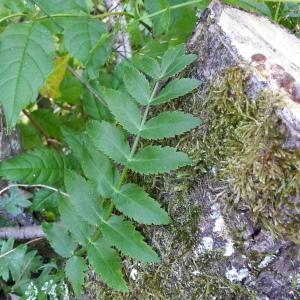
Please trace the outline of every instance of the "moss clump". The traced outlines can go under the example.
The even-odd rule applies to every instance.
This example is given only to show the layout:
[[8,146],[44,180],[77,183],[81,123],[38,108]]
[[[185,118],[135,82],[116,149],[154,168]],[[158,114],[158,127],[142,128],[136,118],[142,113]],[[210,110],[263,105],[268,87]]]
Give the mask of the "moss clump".
[[201,152],[201,161],[204,152],[205,162],[210,168],[214,166],[218,171],[218,175],[229,184],[233,192],[233,203],[244,209],[249,209],[255,221],[259,221],[266,228],[276,235],[280,235],[297,243],[300,242],[299,232],[300,228],[300,202],[298,198],[300,187],[300,151],[283,149],[283,145],[286,138],[285,128],[277,114],[279,99],[275,95],[263,94],[258,100],[249,100],[247,96],[248,82],[248,75],[246,71],[237,67],[229,70],[219,86],[213,86],[203,106],[209,116],[207,122],[207,131],[204,140],[204,147]]

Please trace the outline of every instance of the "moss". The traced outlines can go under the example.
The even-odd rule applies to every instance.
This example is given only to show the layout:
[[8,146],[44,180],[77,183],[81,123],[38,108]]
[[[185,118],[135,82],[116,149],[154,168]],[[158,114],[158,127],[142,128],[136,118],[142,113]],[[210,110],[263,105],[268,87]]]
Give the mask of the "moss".
[[262,94],[260,98],[255,100],[249,100],[247,96],[248,82],[248,73],[238,68],[231,68],[221,82],[212,88],[203,106],[209,117],[206,124],[207,128],[203,146],[199,152],[199,162],[205,164],[207,169],[214,167],[218,169],[218,176],[230,185],[232,192],[232,204],[244,209],[248,209],[252,212],[253,220],[258,221],[275,235],[280,235],[297,243],[300,242],[299,236],[300,224],[299,203],[295,200],[300,188],[300,151],[283,149],[283,145],[286,138],[285,128],[276,112],[279,107],[280,100],[278,96],[269,94]]

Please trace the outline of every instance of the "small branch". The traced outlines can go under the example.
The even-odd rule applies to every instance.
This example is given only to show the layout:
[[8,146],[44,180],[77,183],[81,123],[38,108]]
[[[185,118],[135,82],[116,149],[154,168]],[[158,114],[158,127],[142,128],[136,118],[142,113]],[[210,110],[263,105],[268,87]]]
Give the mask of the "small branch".
[[33,185],[27,184],[11,184],[0,190],[0,195],[7,191],[11,188],[16,187],[33,188],[42,188],[47,189],[52,191],[57,192],[64,196],[69,198],[70,196],[70,195],[55,188],[47,185],[41,184],[31,184]]
[[0,239],[4,239],[13,238],[19,240],[24,240],[40,238],[45,236],[45,235],[41,226],[26,226],[22,227],[1,227],[0,230]]

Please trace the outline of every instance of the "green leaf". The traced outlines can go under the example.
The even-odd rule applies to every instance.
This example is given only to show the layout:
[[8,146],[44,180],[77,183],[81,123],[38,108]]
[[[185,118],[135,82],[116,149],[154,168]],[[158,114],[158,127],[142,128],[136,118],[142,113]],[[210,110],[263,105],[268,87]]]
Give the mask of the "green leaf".
[[101,21],[89,18],[77,18],[74,22],[70,22],[64,32],[65,40],[64,39],[66,49],[70,54],[81,62],[85,65],[92,59],[91,63],[93,61],[92,57],[95,51],[95,47],[98,47],[98,43],[102,35],[107,32],[105,24]]
[[89,91],[85,89],[82,95],[81,99],[83,106],[84,109],[88,115],[89,116],[94,119],[100,121],[104,120],[107,121],[111,122],[113,121],[113,117],[111,113],[108,108],[104,106],[101,102],[92,95]]
[[81,257],[77,256],[73,256],[67,260],[65,270],[66,275],[68,279],[72,285],[73,291],[78,298],[81,294],[82,288],[82,286],[84,282],[85,274],[88,268],[87,267],[85,259]]
[[34,11],[34,6],[32,3],[28,3],[28,1],[16,0],[1,0],[0,3],[0,17],[3,17],[8,15],[17,13],[28,12],[32,13],[33,9]]
[[72,256],[74,251],[75,251],[77,245],[76,243],[68,232],[61,224],[55,223],[43,223],[43,231],[44,231],[49,242],[52,247],[60,256],[68,258],[68,257]]
[[44,209],[51,208],[56,208],[57,206],[57,199],[59,195],[59,193],[49,190],[44,189],[40,189],[35,195],[31,208],[32,211],[40,211]]
[[136,135],[139,131],[141,123],[141,116],[140,111],[137,105],[127,94],[117,91],[111,89],[107,89],[102,92],[103,96],[109,108],[115,117],[118,122],[129,132]]
[[50,0],[52,1],[46,0],[35,0],[40,7],[49,14],[66,13],[78,13],[82,12],[87,13],[89,12],[88,7],[86,0]]
[[179,46],[169,48],[164,54],[162,58],[161,67],[161,74],[160,79],[166,79],[178,73],[183,70],[186,66],[193,62],[197,57],[195,54],[191,54],[185,55],[184,53],[185,45],[183,44],[181,45],[177,45]]
[[122,67],[123,75],[123,80],[126,88],[130,95],[138,102],[143,105],[147,105],[151,96],[150,86],[148,81],[142,73],[141,73],[135,68],[131,66],[127,65],[126,65]]
[[126,255],[130,256],[136,259],[144,262],[148,262],[159,263],[160,261],[159,257],[153,249],[143,241],[143,236],[137,231],[135,229],[132,223],[128,221],[124,221],[123,217],[119,216],[112,216],[108,221],[101,224],[101,228],[105,239],[110,244],[116,247]]
[[[155,35],[159,35],[165,32],[169,29],[170,21],[170,9],[167,9],[161,14],[157,16],[152,17],[153,24]],[[144,3],[146,9],[149,13],[150,14],[169,8],[169,4],[168,0],[145,0]]]
[[124,279],[123,280],[122,268],[122,264],[121,260],[119,256],[115,250],[106,245],[106,243],[102,238],[96,242],[91,244],[88,248],[88,258],[90,263],[97,273],[109,287],[122,292],[128,292],[128,288]]
[[107,33],[102,35],[98,41],[95,46],[91,51],[89,57],[87,64],[86,62],[87,67],[87,71],[90,79],[94,79],[98,78],[99,74],[99,70],[101,66],[103,66],[109,57],[112,51],[113,39],[113,35]]
[[63,80],[60,86],[61,96],[60,98],[55,101],[70,103],[71,104],[76,104],[80,102],[80,97],[83,91],[84,90],[82,85],[79,81],[78,79],[73,76],[69,75],[67,75]]
[[14,126],[17,122],[20,111],[30,103],[36,100],[39,90],[43,85],[51,71],[53,67],[55,51],[54,46],[54,40],[51,34],[43,25],[38,22],[30,22],[19,24],[9,25],[0,36],[1,43],[0,46],[0,96],[0,102],[3,106],[7,122],[10,127]]
[[48,184],[52,185],[61,182],[63,178],[65,167],[66,169],[66,162],[64,156],[60,153],[52,149],[42,148],[33,151],[21,154],[11,159],[1,162],[0,167],[0,176],[2,176],[8,180],[15,181],[20,181],[24,183],[33,184]]
[[154,79],[158,79],[161,73],[160,66],[158,62],[153,58],[149,56],[145,55],[137,55],[133,57],[133,62],[136,67],[144,73],[150,77]]
[[90,138],[96,147],[104,153],[113,160],[119,163],[126,164],[128,160],[130,154],[130,150],[128,142],[123,132],[123,131],[110,123],[103,121],[101,123],[96,121],[90,121],[87,125],[87,132]]
[[18,125],[20,132],[21,140],[21,144],[24,151],[29,150],[31,150],[40,146],[44,143],[43,142],[41,135],[34,126],[30,123],[25,123],[27,124],[22,123],[18,124]]
[[15,187],[10,189],[10,196],[6,196],[0,197],[0,210],[6,210],[10,215],[11,213],[14,217],[20,214],[24,209],[25,208],[30,206],[31,202],[25,197],[24,193],[21,192],[21,190]]
[[168,102],[169,101],[177,98],[191,92],[193,90],[198,87],[200,83],[199,82],[198,80],[186,78],[181,78],[183,79],[176,79],[172,81],[164,88],[162,90],[153,100],[151,103],[156,105]]
[[118,210],[127,216],[142,224],[153,224],[157,225],[162,224],[169,224],[171,220],[166,212],[161,208],[159,203],[152,198],[139,186],[133,183],[129,183],[122,186],[122,188],[114,194],[112,198],[114,203]]
[[103,209],[99,198],[96,192],[90,183],[85,180],[84,178],[69,170],[67,170],[65,174],[65,186],[67,191],[70,196],[70,200],[75,209],[80,216],[91,225],[98,225],[101,221],[103,214]]
[[63,132],[65,139],[73,152],[79,163],[80,163],[85,175],[91,182],[95,183],[98,192],[105,198],[110,198],[110,197],[114,191],[114,187],[119,178],[119,174],[114,165],[112,165],[109,159],[100,151],[96,149],[88,137],[84,134],[79,134],[71,130],[67,129],[63,129]]
[[114,165],[112,165],[109,159],[101,152],[94,148],[85,148],[86,154],[86,158],[82,160],[82,165],[84,173],[96,186],[97,190],[103,197],[108,198],[113,194],[115,185],[116,185],[119,179],[119,173]]
[[[6,241],[0,241],[0,254],[6,254],[0,258],[0,277],[5,281],[9,281],[11,273],[11,278],[15,283],[14,288],[16,288],[22,278],[30,278],[31,272],[35,272],[41,265],[40,261],[40,257],[36,255],[36,251],[27,252],[27,247],[24,243],[14,248],[14,242],[12,238],[11,238]],[[6,253],[11,250],[14,250],[9,253]]]
[[183,166],[190,165],[192,162],[186,153],[181,152],[177,152],[175,148],[169,147],[151,146],[147,146],[138,152],[133,158],[128,165],[128,167],[137,172],[144,174],[152,174],[163,173],[171,171]]
[[194,117],[190,114],[186,114],[182,112],[178,111],[172,112],[164,112],[146,122],[140,134],[143,138],[150,139],[158,139],[170,137],[174,137],[176,135],[181,134],[199,125],[200,121],[198,118]]
[[62,124],[62,120],[59,115],[55,114],[53,110],[51,109],[39,109],[30,113],[33,120],[39,124],[40,124],[44,131],[45,132],[49,135],[49,137],[56,139],[60,139],[62,138],[61,129]]
[[70,199],[62,198],[61,198],[59,202],[58,207],[61,218],[61,220],[64,225],[71,233],[82,246],[87,246],[89,242],[89,238],[92,236],[94,231],[92,227],[85,221],[83,219],[80,214],[78,214]]
[[40,92],[40,95],[47,98],[57,99],[61,96],[60,87],[62,81],[63,81],[68,65],[69,59],[70,61],[70,57],[69,55],[65,55],[56,58],[54,68],[49,76],[42,89]]

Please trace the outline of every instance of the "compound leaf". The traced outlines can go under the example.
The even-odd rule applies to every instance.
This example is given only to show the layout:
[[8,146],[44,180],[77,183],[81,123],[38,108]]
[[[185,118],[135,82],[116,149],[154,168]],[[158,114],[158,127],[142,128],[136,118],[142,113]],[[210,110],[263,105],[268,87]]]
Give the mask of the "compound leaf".
[[83,282],[84,284],[85,272],[87,271],[88,267],[87,267],[85,259],[81,257],[77,256],[73,256],[67,260],[65,268],[65,272],[68,279],[72,285],[73,290],[76,296],[79,297],[81,293]]
[[0,50],[0,102],[3,106],[7,122],[10,127],[14,126],[17,122],[20,111],[30,103],[36,100],[39,91],[42,87],[53,67],[54,63],[55,50],[54,45],[54,40],[51,34],[43,25],[38,22],[31,22],[19,24],[9,25],[0,36],[1,41]]
[[90,183],[83,178],[79,175],[69,170],[67,170],[65,174],[65,186],[67,191],[70,196],[69,200],[70,200],[75,209],[79,215],[81,217],[91,225],[98,225],[101,221],[103,214],[103,209],[99,198],[96,192]]
[[55,251],[56,252],[63,257],[69,257],[73,255],[74,250],[75,250],[77,245],[76,243],[66,229],[61,224],[55,223],[43,223],[43,231],[45,232],[46,236],[50,243],[50,244]]
[[151,103],[156,105],[159,104],[165,103],[173,99],[177,98],[186,94],[190,92],[199,86],[199,81],[194,79],[184,78],[180,79],[176,79],[172,81],[164,88],[162,90],[158,95],[159,96],[155,97]]
[[33,184],[48,184],[52,185],[58,183],[63,179],[64,171],[66,167],[66,162],[64,156],[60,153],[54,150],[45,148],[41,148],[35,150],[31,152],[21,154],[11,159],[1,162],[0,167],[0,175],[9,180],[14,181],[20,181],[24,183]]
[[150,262],[157,263],[161,261],[155,251],[148,245],[143,241],[143,236],[137,231],[135,229],[132,223],[128,221],[124,221],[123,217],[117,216],[112,216],[108,221],[101,224],[101,228],[105,239],[108,243],[118,248],[122,252],[126,255],[130,256],[138,260],[145,262]]
[[114,194],[112,198],[114,203],[119,211],[133,219],[138,222],[142,224],[156,224],[154,225],[163,224],[169,224],[171,220],[166,212],[161,208],[159,203],[152,198],[139,186],[133,183],[129,183],[122,186],[122,188]]
[[113,160],[117,162],[117,163],[126,164],[128,160],[130,154],[130,150],[128,142],[123,132],[118,128],[112,124],[104,121],[100,122],[94,121],[90,121],[87,125],[87,132],[91,140],[95,146]]
[[109,247],[103,239],[101,239],[96,242],[91,244],[88,248],[88,258],[90,263],[97,273],[109,287],[122,292],[128,292],[128,288],[122,274],[122,265],[121,260],[119,256],[115,250]]
[[137,105],[127,94],[117,91],[111,89],[107,89],[102,92],[104,98],[109,108],[115,117],[118,122],[129,132],[136,135],[139,131],[141,122],[141,117],[139,109]]
[[128,167],[137,172],[144,174],[152,174],[163,173],[171,171],[183,166],[190,165],[192,162],[186,153],[181,152],[177,152],[175,148],[169,147],[151,146],[147,146],[138,152],[132,159],[129,163]]
[[143,105],[147,105],[151,96],[150,87],[149,83],[145,76],[134,67],[127,65],[126,65],[122,67],[123,75],[123,80],[126,88],[130,95],[138,102]]
[[182,112],[178,111],[172,112],[164,112],[146,122],[140,134],[143,138],[150,139],[158,139],[170,137],[174,137],[176,135],[181,134],[199,125],[200,123],[199,119],[195,117],[190,114],[186,114]]

